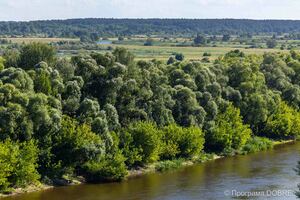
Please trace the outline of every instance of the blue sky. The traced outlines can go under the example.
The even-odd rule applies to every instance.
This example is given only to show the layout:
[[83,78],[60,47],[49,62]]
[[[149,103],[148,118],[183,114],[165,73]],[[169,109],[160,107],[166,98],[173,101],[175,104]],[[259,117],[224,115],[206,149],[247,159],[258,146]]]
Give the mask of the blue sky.
[[155,18],[240,18],[263,19],[300,19],[300,0],[0,0],[0,21],[17,20],[17,21],[24,20],[55,19],[78,18],[94,17],[97,18]]

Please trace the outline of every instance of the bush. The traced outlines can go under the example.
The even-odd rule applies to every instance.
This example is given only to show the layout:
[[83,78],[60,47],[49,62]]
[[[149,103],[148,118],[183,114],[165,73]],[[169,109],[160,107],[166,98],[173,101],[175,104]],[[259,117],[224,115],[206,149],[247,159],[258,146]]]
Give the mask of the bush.
[[29,184],[37,183],[40,177],[38,173],[36,168],[37,166],[38,150],[36,146],[33,141],[26,142],[22,143],[14,142],[7,140],[5,142],[1,142],[0,145],[0,192],[7,191],[11,187],[23,187]]
[[162,134],[155,124],[150,122],[138,122],[130,124],[128,128],[123,131],[126,132],[122,134],[123,139],[121,139],[121,146],[124,151],[124,155],[127,157],[134,159],[129,162],[133,165],[140,164],[145,164],[153,162],[158,160],[161,152],[161,140]]
[[192,157],[199,154],[202,150],[203,149],[205,140],[204,139],[204,134],[200,128],[196,127],[191,127],[187,128],[184,128],[184,133],[179,144],[180,152],[180,156],[185,157]]
[[300,134],[300,115],[296,110],[291,107],[290,107],[284,102],[280,102],[280,103],[275,113],[272,114],[268,119],[265,126],[264,130],[264,134],[269,137],[271,138],[278,139],[297,138]]
[[117,154],[112,155],[108,155],[99,161],[89,161],[85,163],[83,167],[84,175],[89,182],[101,182],[106,181],[104,182],[118,181],[122,180],[127,175],[127,171],[125,163],[124,164],[125,159],[123,155],[119,152],[115,153]]
[[175,59],[179,61],[183,61],[184,59],[184,55],[181,53],[176,53],[175,55]]
[[163,133],[163,149],[161,157],[165,159],[172,159],[180,157],[185,157],[189,158],[194,156],[198,154],[202,151],[204,143],[204,135],[200,128],[196,127],[183,128],[175,124],[170,124],[172,125],[167,126],[162,129]]
[[204,57],[208,57],[211,56],[211,53],[205,52],[203,54]]
[[266,150],[273,148],[273,142],[267,138],[259,137],[254,137],[250,139],[249,139],[243,148],[243,152],[246,153],[253,153]]
[[156,164],[155,169],[158,171],[162,172],[166,171],[173,170],[177,169],[181,167],[184,161],[183,159],[177,159],[175,160],[170,160],[162,161]]
[[218,114],[216,119],[215,124],[211,129],[207,135],[206,140],[208,149],[214,151],[221,152],[225,150],[230,152],[230,149],[235,149],[237,150],[242,148],[251,136],[252,132],[248,125],[244,125],[242,119],[240,115],[240,110],[234,107],[230,104],[223,113]]
[[56,50],[52,47],[46,44],[38,43],[33,43],[25,45],[24,45],[21,50],[20,55],[19,66],[17,67],[20,67],[26,70],[31,69],[33,69],[35,65],[43,61],[50,65],[52,65],[53,64],[55,60]]
[[91,127],[86,124],[79,124],[77,120],[67,116],[64,116],[62,122],[62,127],[60,132],[55,138],[55,143],[53,147],[53,153],[55,157],[57,163],[60,162],[62,167],[68,168],[69,167],[76,167],[81,165],[90,160],[95,160],[104,153],[104,145],[100,137],[91,131]]

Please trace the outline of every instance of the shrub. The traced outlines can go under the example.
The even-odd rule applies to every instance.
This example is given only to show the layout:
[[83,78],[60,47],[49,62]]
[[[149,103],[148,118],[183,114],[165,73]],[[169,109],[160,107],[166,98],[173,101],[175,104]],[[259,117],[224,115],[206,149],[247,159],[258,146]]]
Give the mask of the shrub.
[[211,56],[211,53],[205,52],[203,54],[204,57],[208,57]]
[[40,177],[36,169],[37,165],[38,150],[36,146],[33,141],[26,142],[22,143],[14,142],[7,140],[5,142],[1,142],[0,145],[0,192],[7,191],[11,187],[23,187],[29,184],[37,183]]
[[184,55],[181,53],[176,53],[175,55],[175,59],[179,61],[183,61],[184,59]]
[[173,170],[180,168],[182,165],[184,160],[182,159],[177,159],[175,160],[170,160],[162,161],[156,164],[155,169],[158,171],[162,172],[166,171]]
[[112,155],[108,155],[103,158],[99,161],[88,161],[88,162],[84,164],[83,168],[84,174],[88,182],[101,182],[106,181],[104,182],[118,181],[122,180],[127,175],[127,171],[125,163],[124,164],[125,159],[123,155],[122,155],[120,151],[119,151]]
[[200,128],[196,127],[191,127],[187,128],[184,128],[184,133],[179,144],[180,152],[180,156],[185,157],[192,157],[199,154],[203,148],[204,144],[204,134]]
[[179,157],[192,157],[198,154],[202,151],[204,143],[204,135],[200,128],[196,127],[183,128],[175,124],[170,124],[172,125],[167,126],[162,129],[163,131],[163,145],[162,158],[167,159],[173,159]]
[[209,150],[216,151],[220,152],[225,150],[228,151],[231,149],[238,149],[242,148],[251,136],[252,132],[248,125],[244,125],[242,119],[240,115],[240,110],[234,107],[230,104],[223,113],[218,114],[214,125],[207,135],[206,139],[207,143],[206,144]]
[[284,138],[298,138],[296,137],[300,135],[300,115],[296,110],[291,107],[290,107],[284,102],[280,102],[280,103],[275,113],[272,114],[268,119],[265,126],[264,130],[264,134],[269,137],[277,139]]
[[[161,152],[161,138],[162,134],[155,124],[151,122],[136,122],[131,124],[130,124],[128,128],[124,130],[125,132],[122,137],[121,141],[121,145],[124,149],[124,153],[126,157],[132,157],[132,153],[135,159],[131,160],[132,165],[139,164],[144,164],[153,162],[158,160]],[[124,141],[124,137],[128,139]]]
[[254,137],[250,139],[249,139],[243,148],[244,153],[253,153],[266,150],[273,148],[273,142],[267,138],[259,137]]
[[95,160],[104,153],[104,145],[100,137],[91,131],[91,127],[86,124],[79,124],[77,120],[67,116],[64,116],[62,122],[62,127],[60,132],[55,138],[55,144],[53,148],[53,152],[56,158],[56,162],[60,162],[62,166],[67,168],[70,167],[74,167],[79,166],[90,160]]

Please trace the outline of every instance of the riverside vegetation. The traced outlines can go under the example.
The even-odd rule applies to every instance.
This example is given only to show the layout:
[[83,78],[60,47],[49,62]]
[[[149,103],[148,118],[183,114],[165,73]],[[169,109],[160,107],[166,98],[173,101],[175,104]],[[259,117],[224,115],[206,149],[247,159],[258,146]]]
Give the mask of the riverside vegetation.
[[238,50],[232,51],[218,58],[212,63],[173,60],[167,64],[161,61],[135,61],[133,54],[123,48],[117,48],[111,53],[102,54],[98,53],[82,54],[74,56],[70,59],[58,58],[53,47],[39,43],[30,43],[22,46],[20,50],[12,49],[6,50],[0,60],[0,192],[8,193],[17,188],[39,183],[54,184],[63,179],[69,181],[77,177],[82,177],[88,182],[120,181],[125,178],[129,170],[160,162],[156,167],[160,171],[180,166],[184,160],[202,160],[206,152],[227,155],[254,152],[272,147],[272,140],[296,139],[300,133],[300,54],[294,51],[287,53],[267,53],[263,55],[246,55]]

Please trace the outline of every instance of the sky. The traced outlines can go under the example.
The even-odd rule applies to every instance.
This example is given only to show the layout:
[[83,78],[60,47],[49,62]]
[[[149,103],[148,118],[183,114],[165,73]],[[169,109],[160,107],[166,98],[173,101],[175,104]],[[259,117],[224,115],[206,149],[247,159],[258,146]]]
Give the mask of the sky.
[[232,18],[255,19],[300,19],[300,0],[0,0],[0,21],[25,21],[34,20],[57,19],[82,18]]

